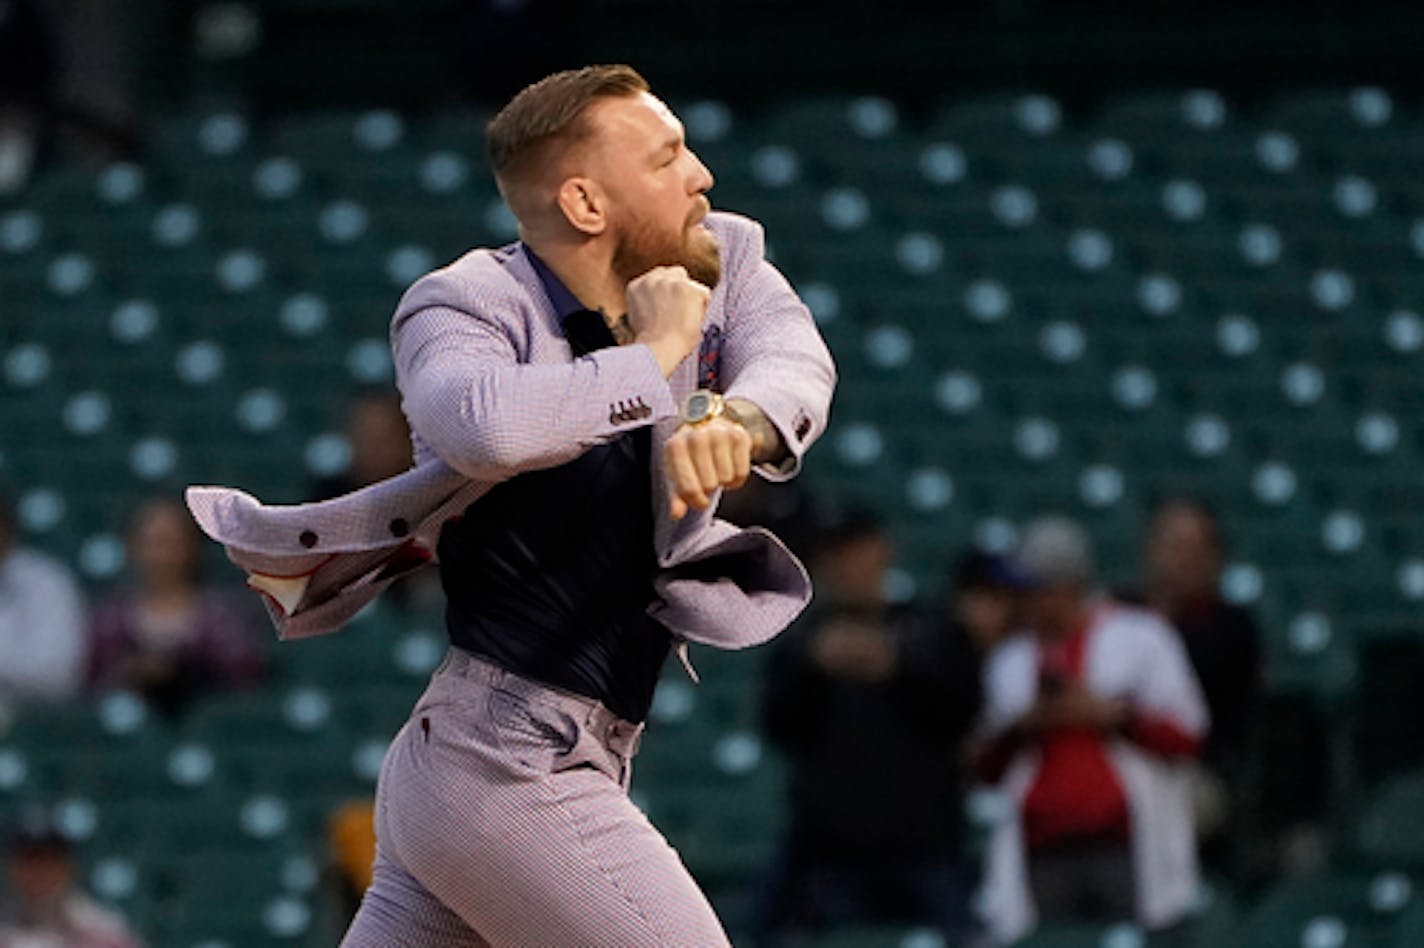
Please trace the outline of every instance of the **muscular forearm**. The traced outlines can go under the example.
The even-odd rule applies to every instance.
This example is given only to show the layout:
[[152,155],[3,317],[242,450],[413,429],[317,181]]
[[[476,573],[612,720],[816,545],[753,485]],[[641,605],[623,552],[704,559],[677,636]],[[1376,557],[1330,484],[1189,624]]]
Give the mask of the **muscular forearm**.
[[788,451],[777,429],[767,418],[764,412],[755,404],[744,399],[728,399],[727,406],[752,438],[751,459],[754,464],[779,464],[787,457]]

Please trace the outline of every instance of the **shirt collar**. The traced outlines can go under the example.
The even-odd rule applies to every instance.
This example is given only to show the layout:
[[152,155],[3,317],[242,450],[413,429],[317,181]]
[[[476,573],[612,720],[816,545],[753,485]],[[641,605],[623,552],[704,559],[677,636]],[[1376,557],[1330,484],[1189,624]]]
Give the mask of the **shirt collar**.
[[562,322],[575,313],[588,310],[531,248],[525,243],[524,249],[530,262],[554,308],[557,316]]
[[548,297],[574,354],[582,356],[601,349],[614,347],[617,343],[602,314],[592,310],[583,305],[526,243],[524,250]]

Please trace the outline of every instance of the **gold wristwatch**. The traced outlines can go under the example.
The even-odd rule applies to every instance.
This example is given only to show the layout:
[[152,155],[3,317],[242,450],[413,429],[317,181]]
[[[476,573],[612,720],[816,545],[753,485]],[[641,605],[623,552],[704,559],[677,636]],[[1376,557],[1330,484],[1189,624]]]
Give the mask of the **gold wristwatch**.
[[705,389],[699,389],[688,395],[682,406],[681,415],[682,423],[689,426],[697,426],[705,424],[718,417],[724,417],[733,422],[740,424],[741,420],[721,394]]

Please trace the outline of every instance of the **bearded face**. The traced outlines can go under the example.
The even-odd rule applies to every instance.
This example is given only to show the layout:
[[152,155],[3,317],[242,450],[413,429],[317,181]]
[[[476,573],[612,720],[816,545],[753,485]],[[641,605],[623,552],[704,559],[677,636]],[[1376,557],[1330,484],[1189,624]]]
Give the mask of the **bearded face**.
[[612,261],[612,269],[622,280],[629,281],[658,266],[683,266],[693,280],[712,288],[719,282],[721,273],[720,252],[717,239],[701,222],[709,206],[703,197],[679,228],[669,228],[652,216],[626,208],[622,217],[619,240]]

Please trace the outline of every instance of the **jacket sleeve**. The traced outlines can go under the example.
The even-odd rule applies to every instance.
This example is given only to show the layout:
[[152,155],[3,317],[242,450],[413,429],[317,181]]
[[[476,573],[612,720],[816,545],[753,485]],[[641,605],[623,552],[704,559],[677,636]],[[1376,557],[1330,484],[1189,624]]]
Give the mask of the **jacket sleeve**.
[[505,297],[473,288],[445,270],[425,277],[409,290],[392,325],[392,347],[398,383],[412,427],[447,465],[475,480],[496,482],[526,471],[556,466],[625,431],[674,415],[677,407],[651,349],[638,344],[600,350],[567,363],[521,363],[509,320],[517,319],[519,303],[508,290]]
[[730,277],[726,331],[722,356],[722,374],[726,397],[745,399],[757,405],[779,432],[790,454],[778,468],[758,467],[759,472],[773,482],[790,479],[799,471],[802,455],[825,429],[836,378],[835,364],[808,310],[784,276],[765,257],[763,232],[759,224],[743,221],[744,238],[740,239]]
[[[1150,630],[1143,658],[1144,674],[1140,685],[1130,697],[1135,715],[1143,722],[1141,733],[1134,737],[1162,736],[1164,724],[1170,724],[1172,735],[1180,735],[1180,739],[1163,741],[1163,751],[1175,755],[1195,753],[1195,744],[1205,736],[1209,727],[1209,713],[1198,681],[1184,647],[1176,633],[1154,618],[1146,628]],[[1157,743],[1150,738],[1142,743],[1150,749]],[[1185,747],[1183,742],[1190,742],[1193,746]]]

